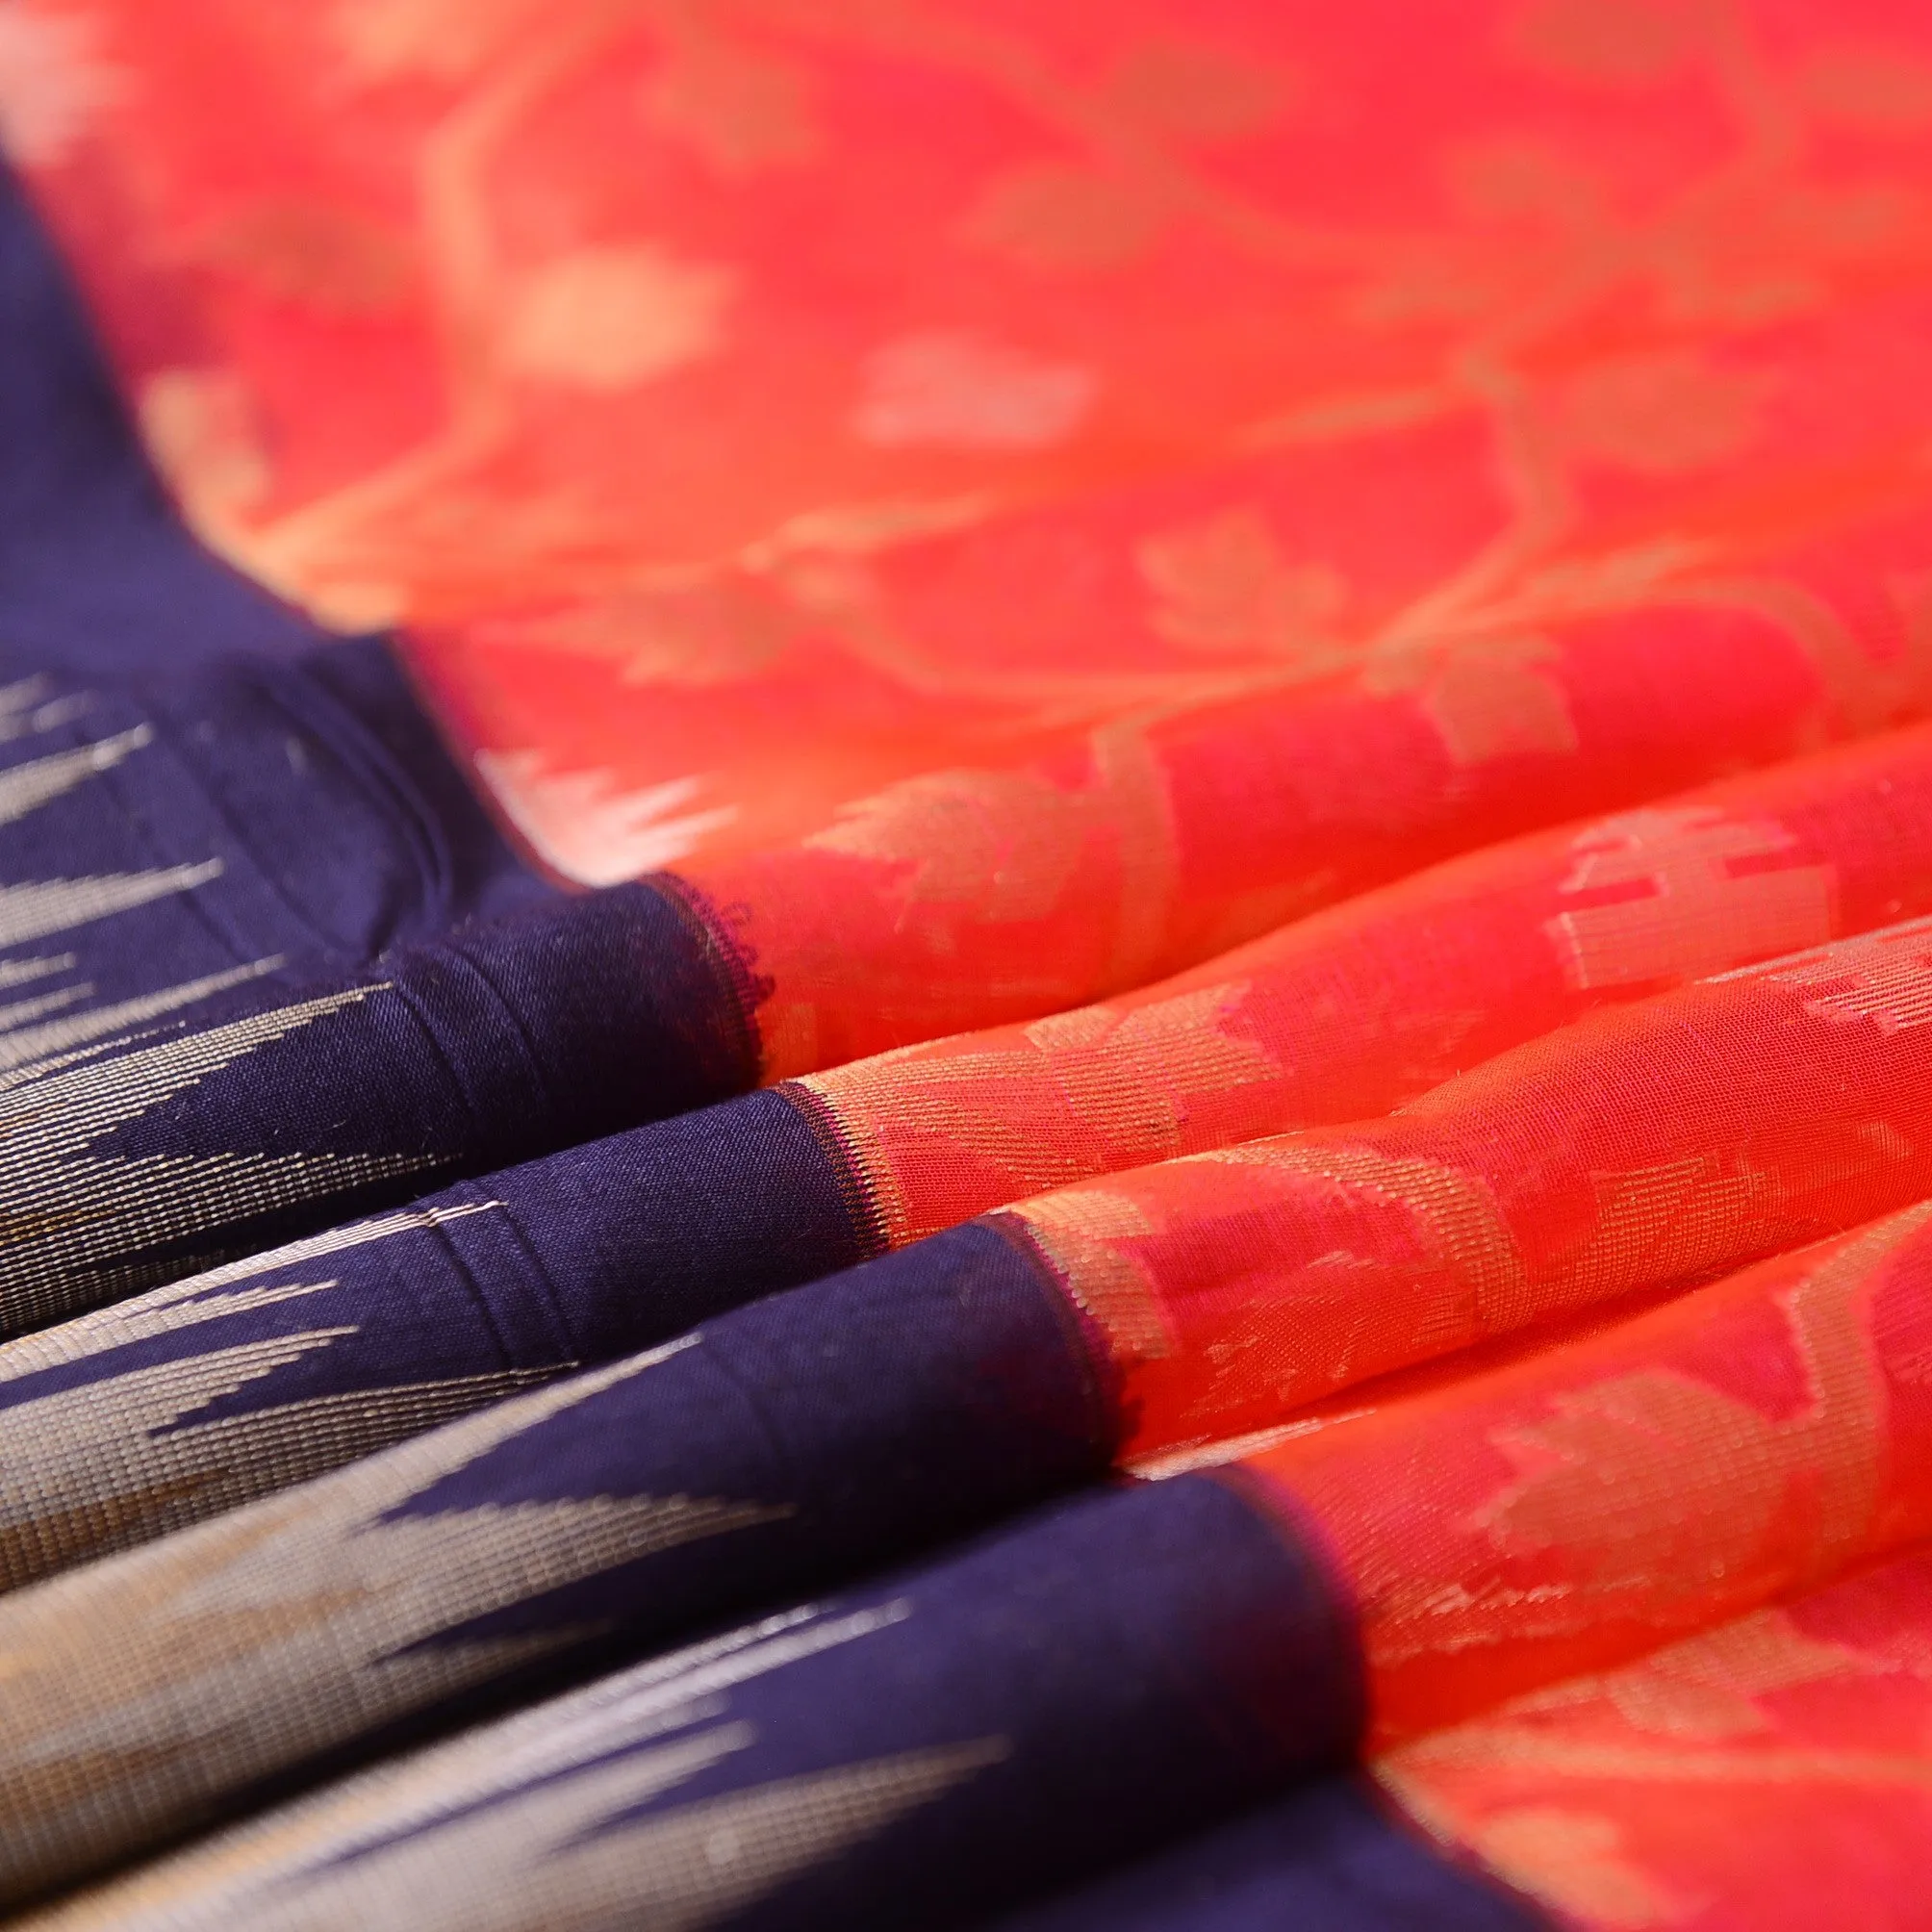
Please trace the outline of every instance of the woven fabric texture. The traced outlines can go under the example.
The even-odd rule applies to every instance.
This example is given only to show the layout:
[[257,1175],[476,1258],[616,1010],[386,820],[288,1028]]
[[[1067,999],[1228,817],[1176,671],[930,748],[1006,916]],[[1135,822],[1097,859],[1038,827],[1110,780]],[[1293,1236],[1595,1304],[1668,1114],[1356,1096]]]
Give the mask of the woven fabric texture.
[[66,1932],[1225,1932],[1277,1919],[1357,1932],[1758,1932],[1849,1922],[1927,1931],[1932,1646],[1932,31],[1918,0],[0,0],[0,1916]]

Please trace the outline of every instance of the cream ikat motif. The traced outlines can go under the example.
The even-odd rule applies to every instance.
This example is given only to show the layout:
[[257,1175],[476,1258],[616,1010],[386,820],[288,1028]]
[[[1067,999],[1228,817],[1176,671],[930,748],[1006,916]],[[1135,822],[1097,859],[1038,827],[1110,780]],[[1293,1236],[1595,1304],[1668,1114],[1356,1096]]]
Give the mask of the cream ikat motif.
[[[324,1472],[561,1372],[513,1367],[279,1400],[275,1373],[358,1335],[362,1324],[339,1304],[331,1259],[401,1237],[430,1235],[454,1218],[491,1211],[492,1204],[388,1214],[190,1278],[0,1347],[0,1589],[13,1589],[61,1569],[202,1519]],[[258,1318],[273,1310],[294,1318],[266,1331]]]
[[[22,1331],[182,1274],[254,1244],[227,1233],[296,1204],[349,1195],[369,1182],[407,1176],[436,1163],[423,1154],[272,1152],[260,1147],[129,1154],[112,1145],[115,1135],[263,1048],[384,993],[381,983],[355,984],[279,1006],[244,998],[240,1018],[187,1031],[198,1008],[284,971],[279,952],[109,998],[92,978],[98,959],[125,979],[137,943],[61,948],[61,939],[159,902],[194,897],[222,879],[226,865],[216,852],[156,866],[67,877],[19,877],[9,835],[56,804],[87,801],[89,792],[154,753],[155,727],[141,722],[25,757],[0,773],[0,1333]],[[0,688],[0,741],[25,745],[87,722],[96,702],[89,693],[57,694],[50,679],[37,675]],[[118,798],[99,797],[94,822],[144,839],[180,833],[142,825],[140,808]]]
[[754,1748],[759,1729],[733,1710],[733,1692],[891,1631],[914,1613],[903,1599],[835,1614],[807,1605],[635,1666],[578,1692],[376,1770],[216,1838],[23,1923],[47,1932],[192,1932],[244,1922],[265,1932],[306,1932],[373,1920],[404,1896],[423,1932],[511,1932],[539,1920],[563,1932],[636,1923],[701,1932],[943,1798],[1010,1754],[1001,1735],[962,1738],[680,1802],[681,1789]]

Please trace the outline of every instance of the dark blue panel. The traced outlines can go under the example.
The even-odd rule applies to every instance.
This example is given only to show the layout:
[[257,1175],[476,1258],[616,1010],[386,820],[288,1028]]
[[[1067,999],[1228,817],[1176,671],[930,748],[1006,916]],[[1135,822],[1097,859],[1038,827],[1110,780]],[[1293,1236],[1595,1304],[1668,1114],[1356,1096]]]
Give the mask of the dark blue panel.
[[[176,720],[202,783],[271,877],[289,879],[289,895],[360,963],[384,947],[437,933],[458,920],[496,916],[556,900],[560,895],[517,858],[479,803],[469,778],[452,758],[390,648],[375,639],[333,642],[288,667],[230,660],[213,668],[222,681],[185,717],[180,674],[149,682],[150,702]],[[369,898],[370,862],[387,863],[391,849],[407,855],[410,887],[392,920],[355,910]],[[319,812],[313,768],[318,761],[339,775]],[[246,694],[231,730],[225,714],[235,686]],[[353,818],[334,801],[340,796],[356,801]],[[265,709],[273,723],[266,732],[256,721]]]
[[146,463],[64,271],[11,175],[0,169],[0,674],[18,675],[21,669],[63,668],[92,678],[163,666],[177,669],[238,652],[291,656],[316,642],[316,628],[207,554],[186,535]]
[[[293,667],[242,663],[172,676],[113,682],[37,674],[0,687],[0,953],[7,985],[31,985],[36,996],[85,980],[86,997],[61,1008],[65,1014],[176,990],[223,972],[249,979],[259,1004],[280,987],[362,967],[386,946],[432,934],[481,912],[559,899],[515,861],[434,743],[410,743],[428,727],[381,646],[359,643]],[[193,1017],[204,1000],[187,998],[161,1010]],[[10,1011],[0,1036],[20,1024]]]
[[[0,1408],[21,1406],[66,1387],[102,1384],[140,1369],[321,1327],[343,1331],[329,1346],[250,1378],[207,1413],[245,1413],[306,1399],[511,1369],[539,1372],[610,1360],[773,1289],[841,1268],[856,1258],[860,1239],[829,1154],[781,1096],[765,1091],[435,1192],[401,1212],[331,1232],[319,1239],[232,1265],[204,1288],[191,1282],[167,1291],[169,1306],[195,1306],[197,1319],[117,1344],[111,1334],[59,1364],[0,1383]],[[829,1292],[829,1308],[922,1303],[892,1278]],[[258,1288],[326,1279],[328,1284],[292,1301],[259,1299]],[[754,1332],[786,1332],[781,1312],[760,1317]],[[800,1330],[820,1331],[808,1309]],[[138,1320],[142,1302],[122,1310]]]
[[[682,896],[637,884],[457,928],[445,938],[403,949],[365,972],[299,989],[254,981],[196,1001],[191,1030],[173,1024],[117,1038],[80,1067],[32,1071],[0,1103],[23,1114],[21,1128],[0,1135],[0,1176],[17,1211],[30,1203],[43,1213],[13,1243],[0,1238],[0,1318],[17,1327],[76,1310],[417,1193],[441,1174],[472,1173],[743,1089],[755,1075],[754,1046],[738,990],[743,974]],[[554,1239],[568,1261],[577,1233],[537,1183],[539,1242]],[[623,1206],[623,1164],[603,1168],[613,1206]],[[832,1266],[852,1258],[851,1242],[828,1251]]]
[[[1229,1815],[1309,1770],[1345,1759],[1359,1738],[1361,1693],[1352,1617],[1309,1555],[1235,1492],[1207,1478],[1182,1478],[1071,1502],[857,1600],[902,1607],[897,1622],[752,1682],[732,1695],[729,1715],[754,1732],[744,1750],[682,1787],[674,1803],[921,1749],[983,1741],[1004,1752],[936,1798],[741,1914],[733,1922],[766,1932],[837,1924],[952,1925]],[[827,1620],[850,1609],[844,1601],[825,1607]]]
[[1474,1871],[1454,1865],[1386,1815],[1374,1793],[1356,1778],[1333,1777],[1308,1783],[1280,1800],[1049,1903],[1000,1920],[996,1932],[1259,1932],[1262,1927],[1320,1932],[1545,1932],[1541,1915]]
[[441,746],[384,646],[368,641],[336,645],[288,666],[237,660],[184,673],[112,681],[57,679],[30,718],[72,714],[8,746],[10,768],[93,747],[101,769],[9,824],[0,834],[0,881],[99,876],[167,865],[218,866],[218,873],[148,910],[116,914],[90,927],[79,942],[91,970],[123,956],[130,984],[174,984],[184,967],[164,937],[187,921],[199,924],[225,948],[224,964],[277,960],[284,984],[362,966],[386,948],[437,934],[455,922],[560,899],[515,859]]
[[758,1297],[834,1274],[867,1258],[871,1242],[866,1220],[855,1207],[849,1161],[782,1089],[762,1091],[563,1153],[475,1183],[464,1196],[501,1200],[512,1215],[581,1361],[602,1361],[668,1339]]
[[809,1287],[755,1304],[705,1326],[696,1343],[530,1426],[414,1496],[401,1513],[427,1514],[588,1496],[718,1496],[750,1500],[775,1511],[769,1521],[657,1552],[441,1634],[436,1642],[469,1643],[487,1637],[620,1627],[652,1640],[852,1575],[1106,1474],[1113,1414],[1067,1324],[1064,1303],[1030,1258],[991,1229],[974,1225]]

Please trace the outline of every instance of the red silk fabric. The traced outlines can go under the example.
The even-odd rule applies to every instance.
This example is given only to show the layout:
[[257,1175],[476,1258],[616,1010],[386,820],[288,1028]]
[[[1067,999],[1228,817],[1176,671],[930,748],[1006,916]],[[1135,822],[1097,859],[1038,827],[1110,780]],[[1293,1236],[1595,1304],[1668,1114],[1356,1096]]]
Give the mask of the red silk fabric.
[[1466,1068],[1607,1006],[1655,995],[1676,983],[1932,911],[1932,729],[1919,727],[1472,853],[1301,921],[1184,974],[1083,1009],[860,1060],[801,1081],[857,1167],[876,1228],[894,1246],[1049,1187],[1285,1131],[1385,1115]]
[[418,666],[511,820],[558,869],[595,882],[674,863],[728,912],[773,985],[758,1021],[771,1075],[1068,1006],[1145,981],[1456,850],[1666,791],[1923,708],[1923,454],[1932,426],[1927,36],[1908,0],[1669,8],[1642,0],[1487,0],[1434,22],[1422,61],[1409,6],[1015,6],[1000,1],[341,0],[19,1],[34,67],[13,140],[82,270],[161,461],[203,531],[247,568],[343,624],[405,621]]
[[[1326,1546],[1360,1614],[1385,1784],[1416,1813],[1580,1926],[1818,1924],[1844,1895],[1916,1900],[1923,1818],[1925,1558],[1855,1573],[1932,1537],[1932,31],[1917,0],[1357,0],[1345,7],[1201,0],[11,0],[0,38],[0,125],[84,283],[155,457],[198,530],[242,568],[342,629],[393,624],[452,739],[534,858],[587,886],[671,867],[750,956],[763,1077],[791,1078],[857,1169],[877,1233],[896,1243],[998,1207],[1083,1312],[1125,1394],[1129,1460],[1237,1458],[1235,1482]],[[1794,1823],[1874,1850],[1800,1868]]]
[[1565,1681],[1384,1756],[1375,1767],[1386,1790],[1450,1845],[1477,1856],[1566,1925],[1602,1932],[1663,1924],[1691,1932],[1803,1932],[1839,1923],[1912,1925],[1921,1918],[1922,1848],[1932,1836],[1932,1802],[1923,1774],[1924,1741],[1932,1716],[1932,1554],[1923,1545],[1908,1556],[1690,1638],[1616,1669]]
[[1932,1206],[1921,1205],[1825,1244],[1782,1257],[1531,1360],[1300,1433],[1250,1455],[1238,1467],[1326,1542],[1354,1593],[1368,1662],[1375,1731],[1388,1742],[1472,1717],[1515,1694],[1624,1661],[1803,1590],[1932,1535],[1932,1399],[1923,1367],[1932,1328]]

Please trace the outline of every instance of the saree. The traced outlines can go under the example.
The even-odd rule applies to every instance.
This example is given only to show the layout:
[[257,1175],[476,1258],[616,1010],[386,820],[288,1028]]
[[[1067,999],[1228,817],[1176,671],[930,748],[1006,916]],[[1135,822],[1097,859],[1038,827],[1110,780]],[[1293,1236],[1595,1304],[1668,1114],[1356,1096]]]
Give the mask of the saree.
[[1900,0],[1475,0],[1463,7],[1011,6],[1001,0],[8,1],[0,10],[0,1902],[25,1924],[98,1928],[960,1925],[1213,1932],[1274,1914],[1338,1927],[1734,1927],[1923,1921],[1928,1356],[1932,995],[1932,34]]

